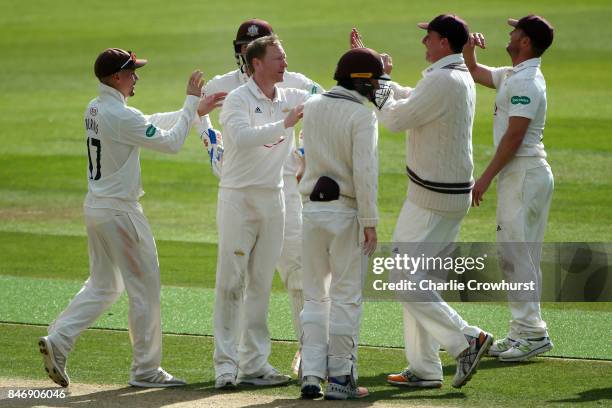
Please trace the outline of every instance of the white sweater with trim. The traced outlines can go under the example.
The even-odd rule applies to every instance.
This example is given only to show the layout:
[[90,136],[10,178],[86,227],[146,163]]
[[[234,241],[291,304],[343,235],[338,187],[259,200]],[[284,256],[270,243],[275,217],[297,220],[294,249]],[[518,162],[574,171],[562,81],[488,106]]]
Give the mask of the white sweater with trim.
[[376,116],[366,104],[367,100],[354,91],[350,91],[342,87],[336,86],[329,91],[341,94],[360,100],[362,104],[349,100],[332,98],[321,95],[312,96],[304,105],[303,130],[306,167],[304,176],[299,185],[299,189],[304,201],[308,201],[311,193],[318,179],[324,175],[336,181],[340,188],[340,202],[357,209],[359,221],[362,227],[375,227],[378,221],[377,201],[378,179],[378,159],[377,148],[378,132]]
[[[461,54],[453,54],[439,60],[423,72],[423,77],[404,99],[396,99],[391,96],[381,111],[376,112],[381,123],[393,132],[406,131],[406,164],[421,179],[436,183],[468,183],[473,181],[472,130],[475,108],[475,84],[468,70],[447,68],[451,66],[464,64]],[[432,191],[412,182],[408,189],[408,199],[421,207],[444,211],[460,211],[469,208],[471,201],[471,194],[448,194]]]

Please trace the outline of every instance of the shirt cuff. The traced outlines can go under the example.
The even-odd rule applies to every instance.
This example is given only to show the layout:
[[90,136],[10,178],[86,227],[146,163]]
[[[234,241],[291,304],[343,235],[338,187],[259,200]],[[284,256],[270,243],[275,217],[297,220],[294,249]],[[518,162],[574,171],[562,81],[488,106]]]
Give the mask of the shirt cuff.
[[200,99],[201,98],[193,95],[187,95],[186,99],[185,100],[184,107],[194,108],[194,111],[198,110],[197,109],[197,104],[199,103]]
[[360,224],[363,228],[376,227],[376,226],[378,222],[378,218],[366,218],[358,217],[358,220]]
[[265,142],[268,143],[274,143],[278,141],[278,140],[282,138],[286,138],[286,130],[292,128],[289,128],[285,129],[284,124],[284,119],[274,123],[272,123],[269,130],[270,132],[271,139]]

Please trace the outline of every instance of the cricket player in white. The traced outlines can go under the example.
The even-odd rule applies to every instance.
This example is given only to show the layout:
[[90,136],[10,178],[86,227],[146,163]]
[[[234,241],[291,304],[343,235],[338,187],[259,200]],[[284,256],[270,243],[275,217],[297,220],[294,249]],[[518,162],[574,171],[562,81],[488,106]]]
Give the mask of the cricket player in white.
[[288,382],[291,377],[281,374],[268,363],[271,345],[267,324],[268,308],[273,276],[282,248],[285,210],[283,195],[283,166],[294,147],[293,127],[301,116],[302,104],[310,94],[302,90],[279,88],[274,84],[282,82],[287,65],[284,51],[277,37],[273,35],[256,39],[247,47],[247,64],[253,74],[246,83],[229,93],[219,119],[224,131],[225,149],[218,196],[217,223],[219,232],[214,319],[215,347],[214,359],[217,388],[234,387],[238,382],[256,385],[274,385]]
[[[377,114],[379,121],[391,131],[407,131],[406,146],[407,169],[410,182],[406,200],[398,218],[393,241],[399,244],[412,244],[415,248],[419,242],[436,256],[440,256],[458,236],[461,222],[470,207],[473,168],[471,138],[475,104],[475,86],[460,53],[469,36],[466,22],[453,15],[439,15],[428,23],[418,23],[419,27],[428,31],[422,41],[426,49],[426,60],[432,63],[423,73],[423,77],[414,89],[404,88],[397,100],[393,94]],[[387,381],[394,385],[410,387],[433,388],[441,387],[443,375],[439,352],[440,344],[458,363],[452,387],[460,388],[470,380],[480,360],[492,343],[493,337],[476,326],[470,326],[435,292],[424,292],[403,304],[405,349],[409,367],[400,373],[388,375]],[[421,249],[415,249],[415,254],[421,254]],[[416,271],[419,276],[427,271]]]
[[177,153],[187,137],[193,117],[197,114],[204,115],[218,105],[223,95],[213,95],[200,101],[200,89],[202,85],[202,72],[196,71],[192,74],[187,85],[187,95],[182,110],[148,116],[126,105],[127,98],[134,95],[134,89],[138,76],[134,70],[145,65],[148,61],[136,59],[133,53],[112,47],[101,53],[95,62],[95,73],[100,81],[99,96],[90,102],[85,112],[86,139],[88,159],[88,191],[84,204],[85,220],[87,228],[90,264],[90,277],[69,305],[48,329],[49,335],[40,339],[39,344],[47,372],[52,380],[66,388],[70,381],[66,371],[66,359],[80,333],[88,327],[127,290],[129,299],[129,331],[133,349],[130,385],[142,387],[167,387],[185,385],[184,381],[173,377],[160,367],[162,351],[160,304],[160,274],[156,246],[150,227],[138,200],[144,194],[141,184],[139,153],[141,147],[167,153]]
[[[276,266],[288,293],[292,312],[292,318],[296,339],[300,338],[301,332],[300,313],[303,307],[302,280],[301,240],[302,218],[302,204],[300,195],[297,188],[296,174],[299,169],[296,154],[289,154],[283,168],[283,189],[285,204],[285,221],[283,243],[281,255]],[[247,45],[255,39],[272,34],[273,30],[268,22],[258,19],[253,19],[243,22],[239,27],[234,44],[234,48],[238,69],[215,77],[208,81],[203,90],[204,96],[220,92],[230,92],[248,82],[250,74],[245,59]],[[222,169],[222,147],[220,133],[215,130],[208,115],[203,117],[199,131],[206,146],[209,151],[213,173],[219,177]],[[324,92],[320,85],[301,74],[289,71],[285,71],[282,82],[276,84],[276,88],[290,88],[301,89],[313,94]],[[217,144],[212,143],[208,135],[212,129],[217,135]]]
[[[469,43],[464,50],[467,65],[475,81],[486,86],[497,90],[494,118],[494,141],[496,152],[489,165],[475,184],[473,192],[473,205],[478,206],[493,179],[498,175],[497,190],[498,194],[497,211],[497,239],[502,260],[500,263],[506,278],[523,282],[535,282],[541,292],[541,244],[543,240],[554,186],[552,171],[546,160],[546,153],[542,142],[547,107],[546,94],[546,84],[540,68],[541,56],[553,41],[553,27],[542,17],[530,15],[519,20],[509,19],[508,23],[513,27],[507,48],[513,67],[491,68],[476,62],[475,45],[485,49],[485,37],[479,33],[471,34]],[[509,304],[512,315],[509,332],[506,338],[496,341],[489,351],[490,355],[499,357],[500,361],[522,361],[552,349],[553,345],[548,335],[546,323],[542,320],[539,299],[520,300],[513,294],[509,294]]]
[[321,393],[321,381],[328,379],[328,385],[325,395],[326,399],[344,399],[361,398],[369,395],[366,388],[357,386],[357,349],[362,310],[362,284],[368,255],[374,252],[376,245],[378,166],[377,146],[378,132],[376,115],[365,105],[369,100],[376,104],[377,93],[384,98],[379,80],[388,78],[383,72],[381,57],[376,51],[364,48],[347,51],[339,60],[334,78],[339,84],[326,93],[312,97],[304,106],[304,139],[306,170],[299,188],[304,201],[303,223],[304,297],[301,376],[302,374],[302,396],[312,398]]

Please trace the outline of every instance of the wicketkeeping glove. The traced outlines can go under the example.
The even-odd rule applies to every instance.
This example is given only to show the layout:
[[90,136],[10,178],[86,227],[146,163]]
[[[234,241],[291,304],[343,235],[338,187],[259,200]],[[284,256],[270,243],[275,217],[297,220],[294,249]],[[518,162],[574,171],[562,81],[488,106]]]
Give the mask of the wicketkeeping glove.
[[220,178],[222,166],[223,153],[223,149],[221,137],[221,133],[215,129],[209,128],[201,132],[200,137],[206,148],[208,153],[213,174],[217,177]]

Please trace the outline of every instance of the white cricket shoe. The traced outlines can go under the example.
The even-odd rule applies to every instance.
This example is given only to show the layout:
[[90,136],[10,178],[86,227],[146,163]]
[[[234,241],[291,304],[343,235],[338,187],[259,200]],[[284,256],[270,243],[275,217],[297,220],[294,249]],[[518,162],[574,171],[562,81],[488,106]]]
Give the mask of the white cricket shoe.
[[553,349],[553,344],[549,337],[540,337],[542,338],[522,339],[518,339],[513,347],[499,355],[499,360],[503,362],[518,362],[526,360]]
[[315,376],[309,376],[304,377],[301,382],[301,394],[303,398],[309,398],[307,399],[317,398],[322,395],[321,381],[322,381],[319,377]]
[[511,349],[518,342],[515,340],[508,337],[495,341],[488,351],[488,355],[494,357],[498,357],[502,353]]
[[145,378],[139,379],[132,379],[128,382],[131,386],[145,388],[164,388],[182,386],[187,385],[186,381],[177,378],[168,373],[160,367],[157,372],[151,376]]
[[269,372],[263,375],[255,377],[247,376],[239,376],[237,383],[240,384],[245,384],[257,386],[271,386],[282,385],[286,384],[291,380],[290,376],[281,374],[276,368],[272,368]]
[[405,387],[428,388],[438,388],[442,387],[442,380],[438,379],[423,379],[417,376],[408,368],[397,374],[391,374],[387,376],[387,383],[391,384]]
[[336,400],[359,399],[366,397],[370,394],[367,388],[358,386],[351,381],[346,378],[346,383],[342,383],[336,378],[330,376],[327,388],[325,394],[325,400]]
[[452,386],[455,388],[460,388],[468,382],[476,371],[479,363],[484,354],[485,354],[493,342],[493,336],[490,334],[483,331],[479,335],[478,337],[467,336],[469,347],[456,358],[457,364],[456,373],[453,380]]
[[237,386],[236,377],[234,374],[230,373],[226,373],[217,377],[215,381],[215,388],[218,389],[229,389],[236,388]]
[[63,387],[68,387],[70,380],[66,372],[66,357],[56,349],[48,338],[48,335],[40,338],[38,343],[40,352],[43,356],[43,360],[47,374],[57,384]]

